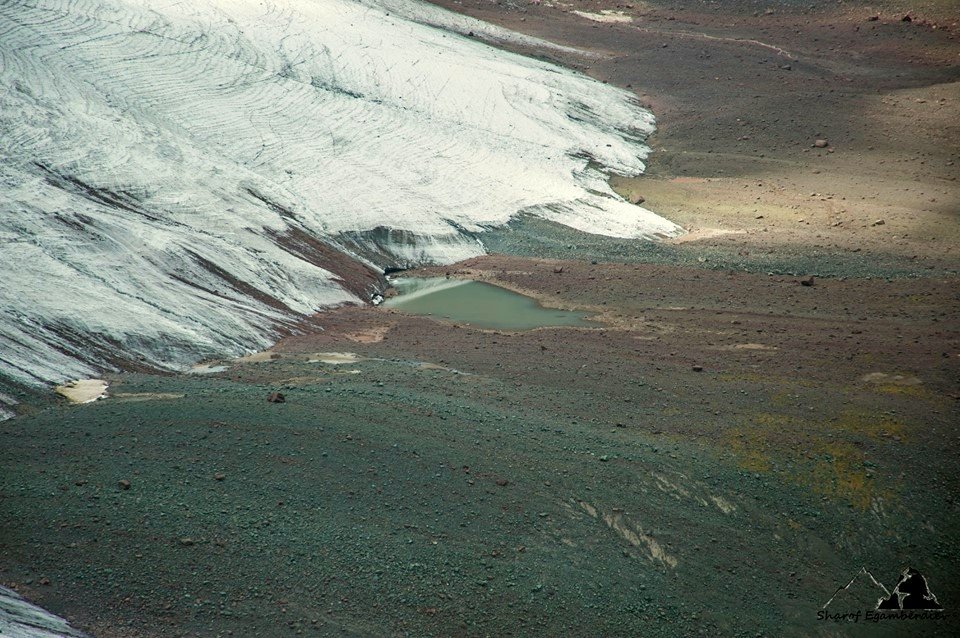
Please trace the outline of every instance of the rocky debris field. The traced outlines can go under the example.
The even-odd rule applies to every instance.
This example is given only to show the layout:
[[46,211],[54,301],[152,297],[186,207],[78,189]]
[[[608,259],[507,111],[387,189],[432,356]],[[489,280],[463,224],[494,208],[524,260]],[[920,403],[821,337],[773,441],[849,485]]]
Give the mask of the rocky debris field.
[[[129,373],[112,377],[109,398],[81,406],[47,404],[3,426],[3,517],[20,522],[2,538],[4,581],[97,635],[473,635],[645,635],[653,626],[657,635],[806,635],[833,627],[815,623],[817,609],[863,565],[892,579],[907,563],[924,573],[941,601],[956,599],[957,480],[951,464],[957,452],[957,328],[944,320],[958,311],[951,280],[816,280],[811,287],[789,277],[624,264],[550,261],[489,257],[454,266],[452,276],[467,276],[535,294],[547,304],[594,310],[604,328],[486,332],[376,308],[346,308],[324,316],[324,332],[285,339],[269,355],[237,361],[215,375],[156,376]],[[923,631],[949,636],[946,625],[928,622]],[[880,627],[896,635],[904,624]]]
[[[264,354],[208,364],[200,374],[159,375],[144,369],[106,376],[108,397],[85,405],[7,386],[21,416],[0,424],[0,582],[93,635],[106,637],[350,635],[447,636],[722,636],[957,635],[957,619],[851,624],[816,619],[821,607],[865,568],[890,590],[907,566],[919,571],[948,613],[959,599],[957,473],[960,360],[958,269],[958,31],[948,2],[813,5],[785,0],[766,3],[444,2],[459,11],[590,53],[532,51],[634,92],[659,118],[647,177],[610,179],[614,190],[692,231],[678,240],[651,244],[608,239],[522,216],[481,238],[492,255],[412,274],[475,278],[533,296],[548,306],[592,312],[600,328],[487,331],[356,305],[320,315]],[[859,581],[839,599],[868,608],[878,587]]]

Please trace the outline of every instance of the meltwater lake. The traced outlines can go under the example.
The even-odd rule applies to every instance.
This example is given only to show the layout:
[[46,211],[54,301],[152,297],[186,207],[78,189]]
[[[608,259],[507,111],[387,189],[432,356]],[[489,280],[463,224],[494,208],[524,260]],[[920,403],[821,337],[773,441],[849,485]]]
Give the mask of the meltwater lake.
[[526,330],[535,328],[564,326],[581,327],[594,327],[598,324],[587,319],[587,313],[543,307],[534,299],[494,285],[475,281],[440,278],[396,278],[391,283],[399,294],[387,300],[384,305],[407,313],[426,316],[482,328],[513,330]]

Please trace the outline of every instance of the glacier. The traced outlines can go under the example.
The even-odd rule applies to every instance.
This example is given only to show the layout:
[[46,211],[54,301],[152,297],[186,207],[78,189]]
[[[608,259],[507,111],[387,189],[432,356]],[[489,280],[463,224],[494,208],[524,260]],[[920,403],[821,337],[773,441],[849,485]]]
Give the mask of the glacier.
[[75,629],[65,620],[29,602],[13,590],[0,586],[0,636],[7,638],[89,638],[88,635]]
[[0,7],[0,376],[25,384],[57,383],[132,364],[177,371],[204,358],[237,355],[263,348],[319,309],[367,301],[383,287],[382,268],[453,262],[483,253],[482,232],[522,214],[536,215],[590,233],[639,238],[669,237],[682,231],[676,225],[615,195],[605,173],[640,174],[655,120],[629,93],[555,65],[506,51],[495,44],[554,46],[411,0],[194,0],[183,2],[120,0],[4,0]]

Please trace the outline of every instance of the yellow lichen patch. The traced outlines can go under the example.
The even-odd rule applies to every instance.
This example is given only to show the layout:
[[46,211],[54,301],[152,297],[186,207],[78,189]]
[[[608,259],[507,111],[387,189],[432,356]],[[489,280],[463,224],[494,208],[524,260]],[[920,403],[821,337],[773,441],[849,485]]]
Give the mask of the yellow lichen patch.
[[769,455],[759,448],[766,447],[767,443],[763,432],[755,428],[734,428],[728,431],[726,439],[727,445],[737,457],[737,465],[742,469],[753,472],[767,472],[771,470],[772,464]]
[[770,405],[775,406],[784,406],[789,404],[792,396],[789,392],[783,391],[774,393],[769,400]]
[[903,303],[913,305],[932,305],[930,298],[926,295],[913,294],[902,297],[900,303]]
[[[728,431],[725,440],[727,447],[736,455],[738,468],[752,472],[774,472],[784,480],[806,487],[815,493],[845,501],[864,511],[878,497],[888,498],[891,494],[880,489],[870,469],[868,459],[858,445],[865,440],[880,441],[885,439],[904,441],[906,428],[904,424],[888,416],[850,410],[830,419],[804,419],[789,415],[770,413],[757,413],[747,423]],[[797,455],[798,448],[804,452]]]
[[842,413],[834,420],[827,423],[826,428],[846,433],[855,434],[874,440],[878,440],[882,438],[896,436],[901,440],[905,437],[906,425],[886,415],[877,416],[872,414],[854,411],[847,411]]
[[933,399],[937,396],[924,386],[918,385],[883,384],[885,385],[878,385],[873,388],[878,393],[910,397],[924,399]]
[[822,443],[816,450],[817,456],[810,471],[792,476],[794,481],[809,487],[816,493],[847,501],[859,509],[866,510],[877,493],[877,487],[874,480],[867,472],[864,466],[864,453],[849,443]]
[[789,396],[790,389],[795,388],[814,388],[818,387],[818,382],[812,379],[796,377],[775,377],[758,373],[748,372],[741,372],[737,373],[718,373],[715,378],[717,381],[738,385],[751,384],[764,387],[778,386],[784,388],[780,394],[784,396]]
[[751,419],[754,426],[766,428],[789,429],[793,430],[797,429],[801,421],[788,415],[769,413],[758,413]]

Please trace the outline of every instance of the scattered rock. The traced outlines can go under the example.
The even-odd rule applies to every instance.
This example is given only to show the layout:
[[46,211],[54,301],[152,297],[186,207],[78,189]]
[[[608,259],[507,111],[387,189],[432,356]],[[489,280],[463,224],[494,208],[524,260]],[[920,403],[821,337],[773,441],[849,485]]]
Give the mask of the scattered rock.
[[561,274],[563,271],[563,267],[561,266],[559,267],[555,267],[553,270],[554,274]]
[[609,460],[609,456],[607,455],[603,455],[599,457],[599,460],[602,462],[608,462]]
[[273,403],[285,403],[286,399],[284,394],[279,392],[273,392],[267,397],[267,401]]
[[180,538],[179,541],[180,545],[185,546],[191,546],[195,545],[195,541],[192,538],[186,537],[182,538]]
[[813,143],[813,147],[818,148],[825,148],[829,146],[829,142],[827,140],[823,139],[818,139]]
[[901,18],[901,22],[906,22],[908,23],[913,21],[912,17],[908,14],[906,15],[905,15]]
[[221,473],[215,473],[213,477],[216,481],[223,481],[225,478],[225,474]]
[[880,17],[879,15],[872,15],[867,18],[867,21],[878,21]]
[[812,275],[808,278],[800,281],[801,285],[809,287],[814,285],[815,280],[813,275]]
[[885,220],[881,219],[877,219],[879,220],[876,220],[870,225],[875,226],[885,225]]
[[635,196],[631,197],[630,202],[635,205],[639,205],[645,202],[646,201],[644,197],[640,195],[633,195]]
[[118,481],[118,487],[122,490],[129,490],[131,486],[131,482],[128,480],[125,479]]
[[496,480],[496,484],[499,486],[504,487],[508,485],[509,481],[501,478]]
[[702,365],[693,365],[692,367],[692,371],[697,372],[702,372],[704,369]]

